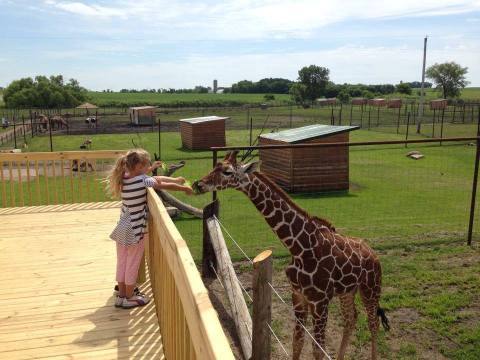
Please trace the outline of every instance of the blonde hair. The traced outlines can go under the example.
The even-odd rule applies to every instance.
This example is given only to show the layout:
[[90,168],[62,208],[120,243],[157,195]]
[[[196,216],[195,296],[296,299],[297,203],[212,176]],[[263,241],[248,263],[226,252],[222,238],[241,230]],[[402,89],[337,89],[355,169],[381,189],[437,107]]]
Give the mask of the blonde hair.
[[132,172],[137,164],[145,164],[150,162],[150,156],[148,152],[143,149],[132,149],[118,158],[113,168],[106,178],[107,187],[107,191],[114,197],[120,197],[122,189],[123,178],[125,171]]

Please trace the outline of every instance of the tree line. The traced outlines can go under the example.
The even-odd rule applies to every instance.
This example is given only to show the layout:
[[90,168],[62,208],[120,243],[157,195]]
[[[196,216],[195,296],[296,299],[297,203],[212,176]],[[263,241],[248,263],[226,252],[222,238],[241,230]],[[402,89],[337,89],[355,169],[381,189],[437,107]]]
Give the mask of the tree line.
[[[223,93],[264,93],[266,100],[273,99],[273,94],[291,94],[292,100],[299,104],[307,104],[323,97],[329,98],[336,97],[343,102],[347,102],[353,97],[371,98],[396,93],[412,94],[412,89],[417,89],[421,87],[421,83],[417,81],[411,82],[401,82],[395,85],[391,84],[368,85],[362,84],[336,84],[329,80],[330,72],[328,68],[315,65],[311,65],[301,68],[298,72],[298,77],[296,81],[280,78],[265,78],[255,82],[247,80],[243,80],[234,84],[229,88],[223,88]],[[30,107],[53,108],[59,107],[68,108],[76,106],[88,99],[87,90],[80,86],[78,80],[72,79],[65,83],[62,75],[48,77],[44,76],[38,76],[34,78],[23,78],[12,82],[3,91],[3,99],[7,107],[14,108],[26,108]],[[441,93],[443,98],[452,98],[460,95],[460,90],[470,83],[465,79],[469,69],[453,62],[431,65],[426,72],[427,78],[431,79]],[[211,87],[197,86],[192,89],[145,89],[141,90],[129,89],[123,89],[119,92],[129,93],[142,92],[171,93],[206,93],[210,91]],[[426,82],[425,87],[433,87],[432,83]],[[113,92],[108,89],[103,92]]]

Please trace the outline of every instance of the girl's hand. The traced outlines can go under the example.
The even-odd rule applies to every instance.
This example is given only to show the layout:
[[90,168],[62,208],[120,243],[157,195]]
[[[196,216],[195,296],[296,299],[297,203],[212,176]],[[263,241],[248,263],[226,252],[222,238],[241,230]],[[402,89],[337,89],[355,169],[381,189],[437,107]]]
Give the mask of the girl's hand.
[[182,184],[181,185],[185,184],[186,180],[184,177],[177,177],[177,180],[178,184]]
[[162,167],[163,163],[162,161],[154,161],[156,162],[152,163],[151,168],[151,170],[158,169],[156,168]]
[[185,188],[184,192],[188,195],[193,195],[194,192],[192,188],[190,187],[185,187]]

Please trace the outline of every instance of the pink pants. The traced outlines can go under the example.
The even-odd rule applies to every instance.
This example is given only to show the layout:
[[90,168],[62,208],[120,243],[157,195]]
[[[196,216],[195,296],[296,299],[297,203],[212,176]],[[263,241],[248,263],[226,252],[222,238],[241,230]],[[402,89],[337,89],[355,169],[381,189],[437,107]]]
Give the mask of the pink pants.
[[143,257],[144,249],[144,241],[148,238],[148,234],[145,234],[143,239],[138,243],[134,245],[127,246],[121,245],[117,243],[116,247],[117,251],[117,263],[116,278],[117,282],[121,283],[125,283],[127,285],[135,285],[137,280],[140,263]]

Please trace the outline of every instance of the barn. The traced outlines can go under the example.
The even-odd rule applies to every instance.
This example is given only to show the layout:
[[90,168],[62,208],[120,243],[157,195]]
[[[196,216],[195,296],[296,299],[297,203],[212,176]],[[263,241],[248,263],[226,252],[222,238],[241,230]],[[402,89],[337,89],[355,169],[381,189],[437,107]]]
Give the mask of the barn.
[[138,125],[153,125],[156,121],[156,107],[152,106],[143,106],[139,107],[129,107],[129,115],[131,124]]
[[[349,148],[345,146],[335,147],[267,149],[260,150],[261,170],[281,187],[290,192],[305,192],[349,190]],[[343,126],[321,125],[317,124],[263,135],[259,136],[259,145],[281,145],[306,143],[308,144],[321,143],[349,142],[349,131],[358,129],[358,126]]]
[[188,118],[179,120],[181,133],[182,144],[184,148],[198,150],[204,150],[216,146],[225,146],[226,142],[225,137],[225,122],[229,117],[209,116],[204,117]]

